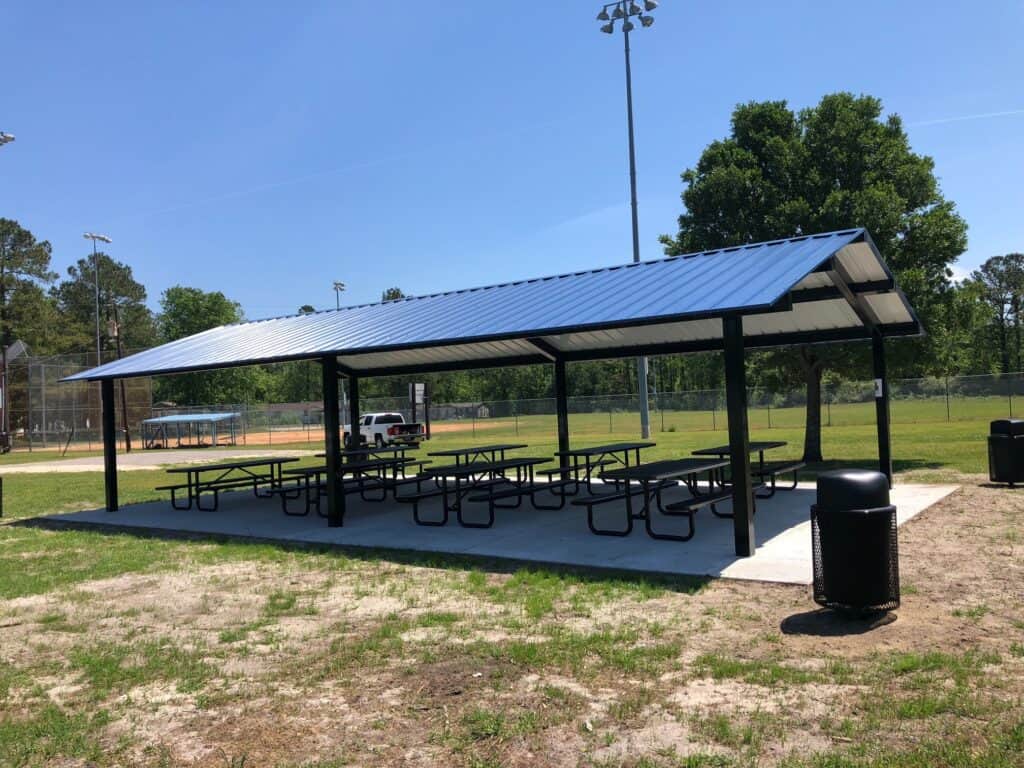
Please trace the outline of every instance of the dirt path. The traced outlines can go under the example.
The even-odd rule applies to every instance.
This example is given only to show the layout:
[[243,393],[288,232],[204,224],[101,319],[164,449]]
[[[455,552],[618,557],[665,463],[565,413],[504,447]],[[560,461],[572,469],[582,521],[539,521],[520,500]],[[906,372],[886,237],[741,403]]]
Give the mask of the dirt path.
[[903,604],[892,622],[851,621],[818,611],[805,587],[719,580],[697,587],[531,573],[513,574],[319,555],[287,555],[199,565],[184,563],[172,572],[130,574],[85,583],[75,590],[8,601],[1,645],[12,693],[7,705],[32,710],[34,689],[69,713],[92,713],[101,702],[111,718],[97,730],[105,764],[163,766],[285,765],[450,766],[741,766],[810,765],[815,753],[866,754],[878,765],[1014,765],[1024,744],[1024,491],[989,488],[977,478],[964,478],[970,484],[900,528]]

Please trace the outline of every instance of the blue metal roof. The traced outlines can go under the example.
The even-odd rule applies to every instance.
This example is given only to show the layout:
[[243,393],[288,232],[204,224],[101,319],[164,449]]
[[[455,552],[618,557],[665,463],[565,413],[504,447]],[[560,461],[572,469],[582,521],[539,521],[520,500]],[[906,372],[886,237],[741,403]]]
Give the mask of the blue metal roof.
[[[67,380],[118,378],[337,355],[343,364],[359,370],[382,370],[429,360],[436,366],[468,360],[521,361],[538,350],[523,340],[549,337],[556,348],[572,349],[571,335],[611,329],[652,326],[721,316],[732,311],[750,314],[771,309],[803,280],[848,245],[866,242],[885,275],[889,274],[863,228],[756,244],[586,271],[305,314],[221,326],[70,376]],[[428,358],[396,354],[403,350],[433,350]],[[625,338],[627,344],[638,345],[636,334]],[[588,338],[590,350],[601,342]]]
[[207,413],[179,414],[143,419],[142,423],[147,424],[172,424],[195,423],[212,423],[231,420],[239,418],[241,414],[237,412],[211,412]]

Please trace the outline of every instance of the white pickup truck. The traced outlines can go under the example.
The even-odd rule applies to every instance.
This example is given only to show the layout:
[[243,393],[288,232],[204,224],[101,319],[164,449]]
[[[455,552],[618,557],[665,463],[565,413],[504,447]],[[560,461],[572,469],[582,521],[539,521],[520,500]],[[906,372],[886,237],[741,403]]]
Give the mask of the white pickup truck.
[[[359,427],[360,443],[373,444],[377,446],[399,443],[412,445],[418,443],[425,438],[425,433],[422,423],[406,423],[402,414],[394,412],[365,414],[360,418]],[[351,431],[351,425],[346,424],[343,429],[345,443],[348,444]]]

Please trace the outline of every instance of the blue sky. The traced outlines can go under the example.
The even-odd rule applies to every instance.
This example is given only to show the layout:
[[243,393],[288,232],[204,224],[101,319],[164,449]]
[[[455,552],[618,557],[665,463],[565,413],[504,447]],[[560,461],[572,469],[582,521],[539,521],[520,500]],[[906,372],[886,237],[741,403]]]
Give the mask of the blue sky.
[[[14,218],[54,245],[54,267],[61,271],[89,251],[83,230],[111,235],[110,255],[131,264],[155,305],[162,289],[177,283],[225,291],[253,318],[294,312],[299,305],[334,306],[333,280],[348,283],[347,303],[373,301],[388,285],[422,293],[625,262],[631,258],[621,36],[602,35],[594,18],[601,4],[576,0],[529,4],[453,0],[438,3],[262,2],[60,3],[7,1],[4,5],[3,92],[0,127],[18,138],[0,150],[0,215]],[[642,256],[658,257],[658,234],[673,231],[681,208],[679,175],[711,140],[725,135],[733,105],[749,100],[784,99],[801,108],[838,89],[875,95],[906,121],[914,150],[933,156],[941,185],[970,224],[970,245],[958,268],[967,271],[991,255],[1024,248],[1024,46],[1020,45],[1024,6],[1021,2],[690,2],[662,0],[654,26],[632,35]]]

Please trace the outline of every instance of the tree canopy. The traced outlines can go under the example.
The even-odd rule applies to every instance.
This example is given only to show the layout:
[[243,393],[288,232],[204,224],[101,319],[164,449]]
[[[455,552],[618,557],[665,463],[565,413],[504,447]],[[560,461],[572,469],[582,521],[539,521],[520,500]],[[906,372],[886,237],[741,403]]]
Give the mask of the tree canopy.
[[[880,99],[838,92],[824,97],[816,106],[794,112],[785,101],[753,102],[737,106],[732,116],[730,136],[710,143],[693,167],[682,172],[684,212],[679,217],[677,234],[660,238],[669,255],[855,227],[866,227],[926,326],[941,331],[909,347],[900,357],[903,364],[936,358],[934,346],[945,338],[941,332],[946,295],[952,287],[950,266],[966,248],[966,224],[940,192],[931,158],[913,152],[899,116],[883,117]],[[820,387],[823,370],[831,365],[850,375],[864,356],[846,350],[807,349],[761,356],[762,367],[774,367],[774,376],[783,380],[799,370],[808,387],[805,459],[820,460]]]

